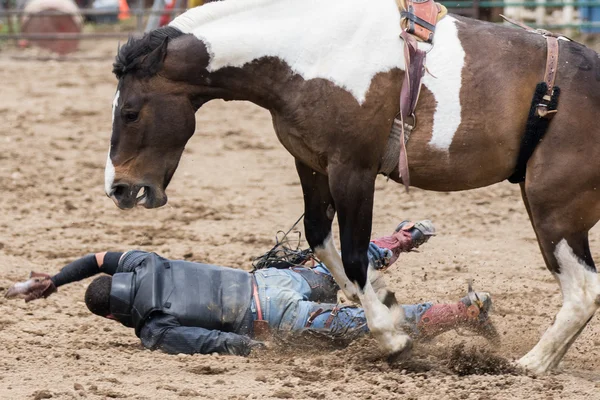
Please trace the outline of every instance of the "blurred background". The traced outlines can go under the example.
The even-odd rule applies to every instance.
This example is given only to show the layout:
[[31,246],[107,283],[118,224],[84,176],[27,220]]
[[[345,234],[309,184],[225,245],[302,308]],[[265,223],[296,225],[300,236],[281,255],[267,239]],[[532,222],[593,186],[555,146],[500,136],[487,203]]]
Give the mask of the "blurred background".
[[[81,42],[87,40],[93,41],[123,39],[132,33],[142,33],[166,24],[173,18],[186,10],[214,0],[0,0],[0,48],[15,47],[25,49],[32,46],[46,49],[56,56],[65,56],[81,49]],[[596,34],[600,32],[600,0],[566,0],[558,1],[536,0],[476,0],[456,1],[441,1],[452,13],[489,21],[501,23],[500,14],[522,21],[531,26],[561,32],[595,48]]]
[[0,49],[14,46],[24,49],[31,47],[43,48],[58,56],[65,56],[80,49],[81,41],[113,40],[127,37],[132,33],[142,33],[167,24],[177,15],[189,8],[199,6],[213,0],[0,0]]

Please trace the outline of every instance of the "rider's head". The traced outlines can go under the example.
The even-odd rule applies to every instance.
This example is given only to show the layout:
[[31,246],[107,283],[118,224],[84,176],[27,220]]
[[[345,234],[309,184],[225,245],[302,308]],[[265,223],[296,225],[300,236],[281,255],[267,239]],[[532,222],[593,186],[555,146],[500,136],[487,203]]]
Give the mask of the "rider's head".
[[85,303],[89,310],[93,313],[100,316],[109,318],[111,317],[110,306],[110,299],[112,280],[112,276],[101,276],[92,281],[88,287],[85,294]]

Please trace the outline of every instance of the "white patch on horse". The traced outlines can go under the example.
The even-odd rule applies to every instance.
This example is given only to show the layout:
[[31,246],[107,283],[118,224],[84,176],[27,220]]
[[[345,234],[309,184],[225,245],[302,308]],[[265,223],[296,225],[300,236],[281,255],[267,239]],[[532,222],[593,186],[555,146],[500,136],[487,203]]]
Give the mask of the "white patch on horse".
[[[111,147],[109,146],[106,165],[105,170],[105,192],[109,197],[112,192],[112,188],[114,181],[115,173],[115,169],[110,157]],[[117,111],[118,104],[120,93],[117,89],[112,105],[112,124],[114,129],[115,114]]]
[[544,334],[538,343],[532,350],[519,360],[519,364],[532,371],[539,373],[545,372],[553,368],[557,365],[572,343],[581,332],[580,331],[594,314],[599,307],[600,286],[599,275],[586,266],[585,262],[577,257],[564,238],[556,246],[554,254],[560,268],[560,273],[555,275],[560,285],[563,297],[563,304],[552,325]]
[[[359,298],[362,306],[365,312],[369,329],[380,345],[390,354],[398,353],[411,347],[411,338],[399,328],[404,324],[404,314],[401,306],[395,305],[390,309],[382,303],[372,286],[370,275],[363,290],[359,291]],[[369,268],[369,276],[373,269]]]
[[204,42],[211,56],[208,68],[210,73],[225,67],[239,67],[263,57],[275,57],[283,61],[295,72],[306,80],[318,78],[325,79],[350,92],[360,105],[364,102],[374,76],[398,67],[404,69],[403,44],[400,38],[399,14],[395,1],[349,0],[229,0],[209,4],[189,10],[172,21],[170,25],[186,33],[191,33]]
[[460,94],[462,83],[462,72],[465,61],[465,52],[459,38],[455,19],[447,16],[437,23],[433,49],[427,54],[426,65],[431,74],[426,73],[423,79],[423,83],[433,94],[436,100],[436,108],[433,120],[433,131],[429,145],[439,150],[448,151],[449,148],[461,122],[461,111]]
[[[404,70],[403,43],[400,37],[399,13],[395,1],[348,0],[229,0],[225,2],[215,2],[188,10],[169,24],[185,33],[191,33],[204,42],[211,56],[207,70],[213,72],[225,67],[239,67],[263,57],[277,57],[306,80],[320,78],[327,80],[351,93],[360,105],[364,103],[374,75],[396,68]],[[423,83],[433,94],[437,103],[430,146],[447,151],[461,121],[460,91],[465,54],[457,34],[456,19],[446,15],[437,25],[434,45],[427,57],[427,68],[436,78],[426,74]],[[429,45],[420,42],[421,47],[429,49]]]
[[111,196],[112,194],[112,188],[114,180],[115,174],[115,169],[112,163],[110,156],[110,146],[109,148],[105,169],[105,192],[107,196]]
[[356,286],[347,278],[341,257],[335,246],[332,233],[330,233],[321,246],[316,246],[314,252],[318,259],[322,261],[328,268],[336,282],[350,300],[356,300],[357,298]]

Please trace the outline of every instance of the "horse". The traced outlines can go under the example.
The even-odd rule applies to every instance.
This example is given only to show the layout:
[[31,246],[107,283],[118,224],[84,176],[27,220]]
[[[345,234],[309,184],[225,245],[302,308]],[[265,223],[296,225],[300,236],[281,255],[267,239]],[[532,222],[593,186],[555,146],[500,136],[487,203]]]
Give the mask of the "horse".
[[[371,232],[374,184],[389,143],[405,69],[399,14],[395,0],[227,0],[188,10],[167,26],[130,40],[118,50],[113,70],[119,81],[113,103],[112,132],[105,173],[105,192],[123,210],[139,205],[152,209],[167,203],[165,191],[177,167],[186,143],[195,132],[195,114],[203,104],[214,99],[250,101],[270,111],[276,136],[294,159],[304,198],[306,239],[317,257],[327,264],[346,295],[359,300],[365,310],[371,332],[387,353],[401,358],[409,355],[411,340],[399,327],[404,319],[392,293],[373,288],[374,270],[368,266],[367,250]],[[438,22],[433,45],[418,44],[428,51],[425,75],[416,114],[419,120],[406,145],[412,186],[432,191],[458,191],[488,186],[505,180],[514,172],[536,84],[543,79],[546,62],[546,42],[542,35],[449,14]],[[559,40],[559,56],[556,84],[561,90],[559,109],[528,162],[521,193],[547,267],[559,283],[564,301],[555,319],[535,347],[517,362],[525,368],[542,374],[556,366],[600,306],[600,284],[588,242],[588,232],[600,218],[600,128],[592,114],[600,105],[600,55],[582,45],[568,40]],[[337,212],[342,256],[336,250],[331,228]],[[397,167],[386,175],[394,181],[403,182]]]

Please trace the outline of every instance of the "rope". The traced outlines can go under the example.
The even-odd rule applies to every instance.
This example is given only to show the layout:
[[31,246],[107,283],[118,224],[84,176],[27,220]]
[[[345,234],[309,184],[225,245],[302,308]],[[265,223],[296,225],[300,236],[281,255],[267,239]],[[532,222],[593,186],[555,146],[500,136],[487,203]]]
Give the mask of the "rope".
[[295,266],[302,266],[309,261],[313,261],[313,266],[315,261],[318,261],[310,249],[301,249],[300,246],[302,242],[300,231],[297,238],[298,239],[290,238],[290,234],[302,219],[304,215],[303,213],[287,232],[278,231],[275,238],[276,244],[268,251],[262,255],[254,259],[252,263],[253,267],[253,271],[270,267],[277,268],[289,268]]

